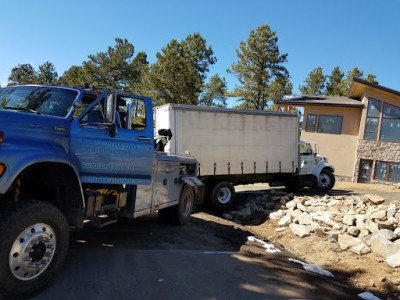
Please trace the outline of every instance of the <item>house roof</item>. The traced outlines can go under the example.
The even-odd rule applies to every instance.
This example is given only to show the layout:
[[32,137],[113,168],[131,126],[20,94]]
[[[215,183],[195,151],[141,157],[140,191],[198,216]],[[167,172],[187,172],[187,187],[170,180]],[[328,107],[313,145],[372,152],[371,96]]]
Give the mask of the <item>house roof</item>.
[[400,91],[398,91],[376,84],[372,83],[362,79],[357,78],[353,78],[350,89],[348,93],[348,97],[355,99],[360,99],[366,87],[368,87],[376,89],[398,96],[400,96]]
[[325,106],[346,107],[363,108],[364,104],[360,100],[356,100],[348,97],[330,96],[311,96],[304,95],[300,96],[286,96],[279,100],[275,103],[279,105],[302,106]]

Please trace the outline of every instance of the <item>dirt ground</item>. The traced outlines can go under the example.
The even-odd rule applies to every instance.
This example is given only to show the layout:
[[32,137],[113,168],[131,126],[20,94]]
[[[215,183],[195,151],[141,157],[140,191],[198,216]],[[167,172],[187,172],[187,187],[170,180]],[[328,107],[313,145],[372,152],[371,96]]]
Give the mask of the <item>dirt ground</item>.
[[[307,262],[319,265],[324,269],[331,271],[338,278],[340,278],[352,286],[358,289],[371,292],[382,299],[400,299],[400,268],[394,269],[387,265],[383,258],[372,253],[360,256],[350,252],[341,250],[337,242],[332,242],[330,236],[323,234],[319,236],[313,234],[310,236],[302,238],[295,236],[288,228],[283,232],[275,232],[275,228],[279,227],[276,220],[268,220],[262,224],[257,226],[245,226],[246,229],[261,237],[281,246],[288,251]],[[386,203],[395,203],[400,206],[400,190],[392,186],[338,182],[329,194],[334,196],[341,195],[348,196],[352,195],[375,194],[385,197]],[[256,190],[256,184],[246,190]]]

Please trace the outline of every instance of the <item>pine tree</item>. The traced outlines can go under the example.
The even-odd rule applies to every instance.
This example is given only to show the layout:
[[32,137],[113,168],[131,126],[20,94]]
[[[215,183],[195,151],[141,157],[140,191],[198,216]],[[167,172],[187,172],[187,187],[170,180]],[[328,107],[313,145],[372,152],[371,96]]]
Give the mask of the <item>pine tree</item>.
[[231,69],[226,71],[235,75],[240,83],[229,95],[238,99],[238,101],[242,101],[246,103],[245,107],[247,107],[258,110],[264,110],[268,105],[268,100],[271,100],[271,84],[277,77],[289,79],[289,75],[288,71],[283,65],[287,60],[287,54],[280,54],[279,48],[277,44],[278,40],[276,33],[271,31],[269,25],[263,25],[251,31],[246,42],[242,41],[239,48],[236,52],[238,58],[237,62],[232,64]]

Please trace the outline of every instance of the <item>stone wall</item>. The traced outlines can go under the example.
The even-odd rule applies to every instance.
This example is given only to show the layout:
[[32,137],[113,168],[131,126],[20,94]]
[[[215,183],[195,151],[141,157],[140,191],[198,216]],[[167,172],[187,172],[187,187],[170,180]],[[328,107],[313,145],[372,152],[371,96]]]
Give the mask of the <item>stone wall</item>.
[[358,178],[360,161],[362,159],[371,160],[373,161],[371,173],[371,183],[390,183],[388,182],[383,182],[379,180],[374,180],[375,167],[376,161],[395,162],[400,164],[400,143],[379,141],[362,140],[358,140],[356,161],[355,162],[354,171],[353,182],[357,182]]
[[352,182],[352,180],[353,178],[349,176],[336,175],[335,173],[335,181],[338,182]]

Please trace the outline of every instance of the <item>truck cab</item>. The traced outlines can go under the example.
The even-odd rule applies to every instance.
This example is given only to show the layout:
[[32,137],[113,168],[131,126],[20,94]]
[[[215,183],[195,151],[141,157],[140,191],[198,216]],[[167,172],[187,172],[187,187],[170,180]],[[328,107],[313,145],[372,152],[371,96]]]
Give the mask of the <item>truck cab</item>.
[[299,142],[299,149],[300,169],[298,173],[298,177],[299,181],[311,181],[311,184],[307,184],[310,186],[313,186],[323,191],[328,191],[334,186],[335,182],[334,171],[334,167],[328,163],[328,159],[325,157],[317,154],[317,144],[315,144],[315,151],[312,146],[312,145],[309,141],[301,140]]
[[0,285],[0,291],[12,297],[28,296],[40,290],[59,268],[65,257],[69,241],[68,228],[82,228],[84,224],[101,227],[116,222],[120,217],[131,218],[158,211],[161,220],[181,225],[188,221],[194,204],[194,195],[201,183],[197,178],[197,161],[193,158],[168,155],[154,149],[152,102],[150,98],[107,88],[86,88],[36,84],[8,86],[0,91],[0,231],[0,261]]

